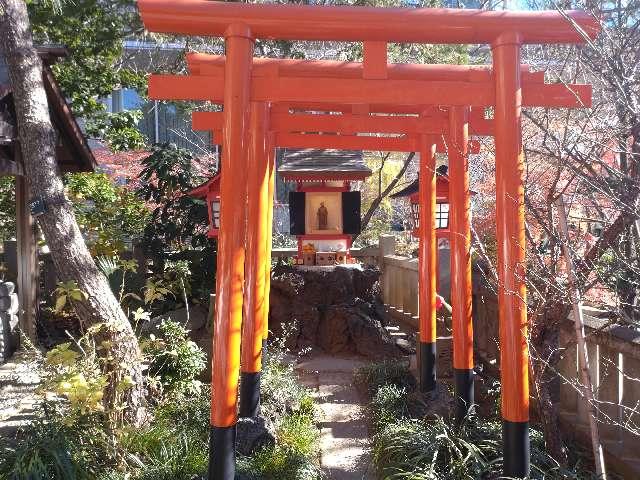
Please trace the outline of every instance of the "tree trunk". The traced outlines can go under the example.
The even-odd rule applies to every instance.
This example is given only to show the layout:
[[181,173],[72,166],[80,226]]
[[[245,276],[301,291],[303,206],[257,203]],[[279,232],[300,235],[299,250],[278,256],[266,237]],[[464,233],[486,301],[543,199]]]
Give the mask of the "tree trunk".
[[[369,208],[361,220],[361,231],[364,231],[373,217],[377,209],[385,198],[390,194],[400,180],[404,175],[415,156],[415,152],[410,152],[405,159],[403,166],[386,188],[381,192],[378,195],[372,202]],[[358,233],[352,237],[352,244],[356,240],[359,235]],[[382,170],[380,170],[379,175],[382,175]]]
[[[75,305],[79,319],[86,326],[105,324],[100,334],[110,341],[112,345],[106,370],[109,377],[109,385],[105,401],[111,412],[117,403],[124,402],[126,419],[137,424],[142,420],[144,412],[143,378],[141,368],[141,355],[137,339],[128,320],[112,292],[105,277],[98,270],[86,246],[76,221],[72,207],[65,197],[63,184],[55,156],[56,134],[51,123],[42,74],[42,62],[33,45],[26,5],[23,0],[0,0],[0,44],[5,56],[12,88],[18,124],[18,131],[25,172],[33,195],[42,198],[46,205],[46,212],[36,218],[48,244],[56,269],[62,281],[75,281],[80,289],[88,295],[88,299]],[[133,381],[133,386],[124,393],[118,392],[117,385],[125,377]]]
[[537,408],[545,442],[545,450],[562,466],[568,466],[567,453],[562,436],[562,431],[559,427],[559,415],[557,402],[554,401],[553,386],[557,378],[554,371],[554,366],[558,364],[559,356],[558,342],[559,336],[559,324],[548,310],[544,316],[532,319],[530,337],[532,354],[531,359],[531,365],[532,381],[537,402]]

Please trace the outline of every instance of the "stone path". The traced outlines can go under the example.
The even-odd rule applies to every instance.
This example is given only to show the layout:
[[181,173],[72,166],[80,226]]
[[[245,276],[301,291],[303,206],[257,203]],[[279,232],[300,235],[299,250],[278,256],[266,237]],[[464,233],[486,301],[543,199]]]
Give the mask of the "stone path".
[[0,437],[10,439],[14,437],[17,430],[34,419],[34,410],[38,400],[36,390],[40,382],[40,378],[34,360],[33,353],[25,351],[19,351],[8,361],[0,366]]
[[365,400],[354,385],[354,372],[368,362],[360,357],[338,357],[321,354],[313,354],[298,361],[297,368],[301,381],[315,392],[316,403],[321,412],[322,417],[320,425],[321,433],[321,465],[328,480],[374,480],[376,476],[370,457],[368,432],[364,410]]

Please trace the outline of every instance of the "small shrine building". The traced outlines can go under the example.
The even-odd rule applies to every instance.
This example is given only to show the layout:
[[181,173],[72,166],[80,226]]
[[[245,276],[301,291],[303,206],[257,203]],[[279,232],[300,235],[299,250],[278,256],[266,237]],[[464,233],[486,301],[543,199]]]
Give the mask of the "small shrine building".
[[349,253],[354,236],[361,232],[361,192],[356,190],[358,182],[363,181],[373,173],[366,165],[362,151],[326,149],[286,149],[283,154],[283,160],[278,170],[279,175],[285,182],[295,184],[295,190],[289,193],[290,234],[296,236],[298,244],[297,264],[310,266],[314,265],[323,266],[352,262]]

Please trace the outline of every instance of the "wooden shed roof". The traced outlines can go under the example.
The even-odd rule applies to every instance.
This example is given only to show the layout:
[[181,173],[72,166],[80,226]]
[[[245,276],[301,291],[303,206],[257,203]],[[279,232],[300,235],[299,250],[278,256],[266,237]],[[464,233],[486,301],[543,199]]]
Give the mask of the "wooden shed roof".
[[371,175],[371,170],[364,161],[363,151],[328,149],[285,149],[283,157],[283,162],[278,171],[284,179],[288,181],[313,180],[362,180]]
[[[56,147],[56,157],[62,172],[94,171],[96,167],[96,161],[78,124],[60,88],[55,79],[50,67],[58,59],[67,55],[66,48],[56,45],[38,46],[38,51],[43,61],[43,79],[49,105],[51,120],[59,135],[59,141]],[[0,54],[0,174],[20,175],[22,171],[22,165],[15,161],[17,157],[16,147],[18,142],[16,117],[13,102],[13,96],[4,57]]]

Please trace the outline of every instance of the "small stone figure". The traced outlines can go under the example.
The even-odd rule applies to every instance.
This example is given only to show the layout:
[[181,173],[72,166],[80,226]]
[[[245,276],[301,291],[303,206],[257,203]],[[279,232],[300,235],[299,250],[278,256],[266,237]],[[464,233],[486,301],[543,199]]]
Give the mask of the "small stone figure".
[[321,230],[327,230],[328,228],[328,211],[324,204],[324,202],[321,202],[319,208],[317,212],[318,222],[318,229]]

